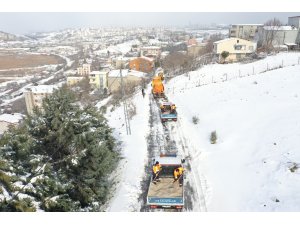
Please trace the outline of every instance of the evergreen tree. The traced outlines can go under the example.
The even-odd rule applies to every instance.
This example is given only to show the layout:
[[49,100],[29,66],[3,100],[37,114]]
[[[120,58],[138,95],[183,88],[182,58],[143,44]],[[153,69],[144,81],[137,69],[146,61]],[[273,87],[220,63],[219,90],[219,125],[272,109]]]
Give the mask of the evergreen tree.
[[[0,151],[6,161],[13,161],[13,171],[18,179],[29,186],[19,191],[29,196],[40,203],[40,208],[46,211],[67,211],[96,210],[95,205],[105,203],[107,194],[111,185],[109,181],[108,177],[115,168],[119,158],[119,154],[115,150],[115,141],[112,135],[112,131],[109,127],[105,118],[93,107],[89,107],[81,108],[76,102],[74,93],[66,87],[57,90],[43,101],[43,110],[35,109],[33,114],[26,119],[23,125],[18,128],[12,129],[1,138],[0,142],[3,146]],[[13,203],[17,201],[17,198],[10,200],[6,200],[9,204],[9,211],[24,211],[33,209],[29,201],[20,199],[22,207],[12,207]],[[0,209],[7,211],[1,203]],[[15,192],[10,194],[13,196],[18,192]]]

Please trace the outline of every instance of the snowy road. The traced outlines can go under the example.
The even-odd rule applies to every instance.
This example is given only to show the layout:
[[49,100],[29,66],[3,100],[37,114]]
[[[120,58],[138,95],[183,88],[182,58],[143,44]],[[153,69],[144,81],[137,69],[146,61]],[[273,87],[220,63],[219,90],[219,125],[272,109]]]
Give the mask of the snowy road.
[[161,123],[159,109],[159,100],[155,100],[152,95],[149,95],[150,112],[149,119],[149,126],[150,130],[149,134],[147,138],[148,152],[148,163],[145,167],[145,176],[142,182],[142,192],[139,198],[141,202],[141,211],[148,211],[146,204],[146,198],[150,181],[151,169],[151,158],[160,154],[161,153],[176,153],[182,156],[186,159],[186,170],[184,192],[185,204],[184,211],[207,211],[205,200],[205,197],[202,190],[202,183],[199,174],[197,174],[197,170],[193,170],[194,167],[192,157],[190,156],[190,152],[193,148],[188,143],[188,139],[184,135],[181,130],[180,115],[179,117],[179,121],[175,122],[167,122],[163,124]]

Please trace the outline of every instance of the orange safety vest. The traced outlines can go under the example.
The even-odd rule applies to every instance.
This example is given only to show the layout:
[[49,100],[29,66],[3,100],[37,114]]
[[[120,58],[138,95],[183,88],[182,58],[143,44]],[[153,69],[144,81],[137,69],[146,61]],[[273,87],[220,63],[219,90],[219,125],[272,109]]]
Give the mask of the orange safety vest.
[[154,165],[153,167],[153,171],[155,174],[161,170],[161,166],[159,163],[158,165]]
[[177,168],[179,171],[177,172],[175,168],[174,172],[174,178],[177,179],[183,174],[184,169],[181,167]]

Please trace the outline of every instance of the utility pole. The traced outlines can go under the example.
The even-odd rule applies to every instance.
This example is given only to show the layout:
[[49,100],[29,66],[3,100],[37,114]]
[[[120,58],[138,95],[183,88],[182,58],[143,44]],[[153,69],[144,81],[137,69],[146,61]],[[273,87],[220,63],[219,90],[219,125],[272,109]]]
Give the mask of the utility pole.
[[123,101],[124,113],[125,123],[127,135],[131,135],[130,121],[128,115],[128,110],[125,94],[125,89],[123,80],[122,71],[122,67],[121,65],[120,72],[121,84],[121,88],[122,98],[121,98]]

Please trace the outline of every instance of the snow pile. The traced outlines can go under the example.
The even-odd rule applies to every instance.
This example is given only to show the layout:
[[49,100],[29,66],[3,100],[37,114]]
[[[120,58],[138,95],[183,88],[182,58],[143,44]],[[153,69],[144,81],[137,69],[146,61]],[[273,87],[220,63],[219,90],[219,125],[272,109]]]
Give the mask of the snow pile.
[[[238,69],[246,71],[254,67],[256,71],[262,69],[262,63],[267,63],[271,66],[284,59],[286,64],[295,64],[299,54],[281,54],[251,64],[211,65],[199,70],[189,79],[185,76],[180,76],[169,82],[167,95],[172,102],[176,103],[179,117],[178,123],[191,146],[190,154],[193,160],[193,166],[202,181],[208,211],[300,211],[300,169],[296,169],[300,166],[299,138],[300,134],[300,91],[299,87],[300,81],[300,66],[298,65],[270,71],[261,74],[208,85],[190,88],[189,84],[202,77],[201,74],[220,75],[224,73],[235,74]],[[217,135],[217,144],[211,144],[209,138],[214,130]],[[193,116],[199,118],[199,122],[195,125],[192,121]]]

